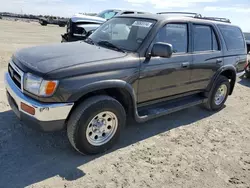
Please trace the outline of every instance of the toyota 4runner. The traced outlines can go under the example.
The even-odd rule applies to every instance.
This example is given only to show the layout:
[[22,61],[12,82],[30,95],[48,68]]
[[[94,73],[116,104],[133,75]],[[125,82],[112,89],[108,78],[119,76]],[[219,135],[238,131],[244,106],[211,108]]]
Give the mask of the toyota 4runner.
[[[161,14],[139,15],[128,15],[118,16],[106,22],[102,25],[84,41],[68,43],[39,46],[31,48],[23,49],[15,53],[10,61],[5,78],[8,101],[16,115],[26,124],[44,131],[53,131],[67,129],[68,140],[76,150],[84,154],[94,154],[102,152],[108,149],[116,143],[125,124],[128,116],[132,116],[138,122],[142,122],[186,108],[201,104],[208,110],[217,111],[222,109],[227,97],[233,93],[237,74],[243,74],[247,58],[246,43],[240,28],[230,24],[229,20],[221,18],[209,18],[196,14],[184,16],[173,16],[170,12]],[[125,29],[113,30],[117,25]]]

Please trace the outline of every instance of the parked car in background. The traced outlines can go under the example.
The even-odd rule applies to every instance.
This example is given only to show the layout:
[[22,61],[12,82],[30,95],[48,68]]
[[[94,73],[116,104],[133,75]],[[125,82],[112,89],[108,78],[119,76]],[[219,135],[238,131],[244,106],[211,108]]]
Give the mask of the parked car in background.
[[91,16],[82,14],[76,14],[72,17],[69,20],[67,27],[66,33],[62,35],[62,42],[69,42],[74,41],[83,40],[89,35],[97,28],[106,21],[114,17],[115,16],[127,14],[145,14],[145,12],[142,12],[130,10],[124,10],[112,9],[110,10],[105,10],[101,12],[95,16]]
[[65,27],[68,21],[66,20],[68,19],[63,19],[53,18],[55,19],[51,18],[39,18],[39,23],[43,26],[47,26],[48,24],[57,25],[60,27]]
[[[83,41],[61,44],[54,44],[34,47],[20,50],[13,55],[8,67],[8,71],[5,75],[5,79],[8,101],[15,114],[28,125],[44,131],[54,131],[66,129],[69,141],[76,150],[83,154],[94,154],[106,151],[116,143],[125,126],[127,117],[132,117],[139,123],[197,105],[202,105],[210,111],[217,111],[222,109],[229,95],[233,93],[237,75],[244,73],[244,69],[247,59],[245,39],[240,28],[231,24],[228,19],[202,17],[198,15],[178,17],[172,17],[167,12],[163,15],[154,14],[142,15],[119,15],[105,22],[91,35]],[[125,28],[113,31],[116,26]]]

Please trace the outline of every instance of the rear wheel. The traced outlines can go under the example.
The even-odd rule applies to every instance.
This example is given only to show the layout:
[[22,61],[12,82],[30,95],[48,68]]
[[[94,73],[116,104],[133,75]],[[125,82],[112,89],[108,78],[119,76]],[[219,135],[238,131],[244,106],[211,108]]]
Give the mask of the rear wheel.
[[219,77],[214,88],[210,91],[209,95],[208,100],[204,105],[205,108],[212,111],[216,111],[222,109],[227,99],[230,89],[230,84],[228,78],[227,78],[224,76],[219,76]]
[[121,131],[125,124],[126,118],[126,114],[124,109],[122,105],[118,101],[111,97],[107,96],[96,96],[88,99],[79,105],[73,112],[68,122],[67,128],[67,132],[69,140],[73,147],[78,151],[83,154],[95,154],[103,152],[107,150],[113,146],[117,141],[120,135]]

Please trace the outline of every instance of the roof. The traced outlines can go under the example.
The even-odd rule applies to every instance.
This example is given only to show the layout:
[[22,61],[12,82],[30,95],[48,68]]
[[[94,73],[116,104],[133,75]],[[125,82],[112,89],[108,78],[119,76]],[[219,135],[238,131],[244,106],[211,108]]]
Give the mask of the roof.
[[181,21],[179,20],[186,21],[204,23],[213,23],[218,24],[233,25],[230,23],[225,22],[210,20],[202,18],[196,18],[185,16],[173,16],[165,14],[130,14],[128,15],[121,15],[116,17],[130,17],[137,18],[152,19],[158,21],[163,21],[167,20],[172,21]]

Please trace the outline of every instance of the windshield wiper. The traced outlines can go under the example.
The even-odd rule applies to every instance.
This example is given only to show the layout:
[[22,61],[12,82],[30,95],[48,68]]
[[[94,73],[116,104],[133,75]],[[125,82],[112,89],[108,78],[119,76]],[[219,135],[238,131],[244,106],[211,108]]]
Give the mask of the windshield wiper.
[[94,41],[90,38],[88,38],[84,40],[85,42],[89,44],[96,45]]
[[122,49],[113,44],[108,41],[99,41],[97,44],[101,46],[104,46],[115,50],[118,51],[125,53],[126,52]]

